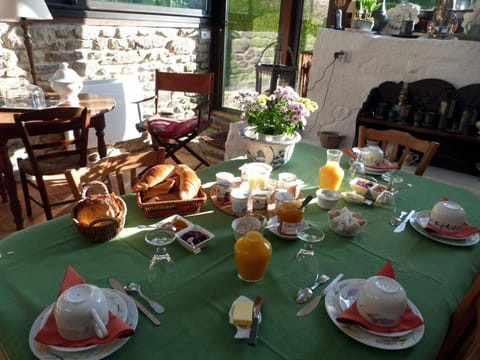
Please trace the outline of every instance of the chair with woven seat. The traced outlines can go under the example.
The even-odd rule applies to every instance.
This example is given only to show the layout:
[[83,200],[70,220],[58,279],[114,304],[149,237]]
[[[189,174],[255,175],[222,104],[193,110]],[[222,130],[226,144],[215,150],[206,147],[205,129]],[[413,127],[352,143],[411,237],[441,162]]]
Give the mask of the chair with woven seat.
[[419,161],[415,168],[414,173],[416,175],[422,176],[435,154],[439,146],[438,142],[419,139],[406,132],[392,129],[384,130],[379,130],[360,126],[358,130],[358,147],[363,147],[367,144],[367,140],[379,142],[379,146],[388,154],[387,157],[390,162],[396,162],[399,168],[401,168],[409,156],[412,151],[419,155]]
[[[32,216],[31,201],[42,207],[48,220],[52,219],[52,211],[51,207],[63,205],[73,202],[73,198],[58,201],[49,199],[44,177],[51,175],[63,175],[66,169],[81,167],[87,165],[87,153],[88,131],[90,120],[90,112],[89,108],[67,107],[56,107],[17,114],[13,117],[20,131],[28,158],[17,158],[20,177],[25,200],[27,215]],[[30,186],[40,193],[40,200],[30,194]]]
[[123,195],[130,191],[130,187],[136,180],[137,176],[141,170],[155,165],[164,163],[165,157],[165,148],[158,148],[160,149],[138,153],[125,153],[115,156],[106,157],[91,165],[77,169],[68,169],[65,173],[69,186],[74,197],[77,201],[81,199],[84,186],[93,181],[100,181],[104,183],[110,192],[114,192],[119,195]]
[[477,274],[475,280],[467,293],[452,314],[449,328],[440,350],[437,356],[437,360],[455,360],[459,359],[466,360],[473,360],[480,359],[480,274]]
[[[208,73],[197,74],[191,73],[174,73],[155,71],[155,96],[135,102],[139,110],[140,122],[136,125],[139,131],[147,130],[151,135],[154,146],[164,147],[166,151],[166,158],[171,157],[177,164],[181,164],[181,160],[177,157],[176,152],[183,148],[201,162],[197,167],[202,165],[209,166],[208,162],[197,152],[193,150],[189,143],[210,126],[214,85],[214,73]],[[174,110],[183,107],[188,108],[188,102],[197,104],[191,110],[196,114],[192,116],[165,112],[161,107],[159,93],[170,92],[171,97],[167,108]],[[143,120],[140,108],[141,104],[150,100],[154,100],[155,116],[150,116],[148,120]]]

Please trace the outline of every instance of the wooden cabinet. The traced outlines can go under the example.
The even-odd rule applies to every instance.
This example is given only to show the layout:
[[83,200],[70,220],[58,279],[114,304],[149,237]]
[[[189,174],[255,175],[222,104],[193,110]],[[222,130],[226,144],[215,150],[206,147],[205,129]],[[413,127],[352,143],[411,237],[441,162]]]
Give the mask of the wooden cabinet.
[[409,84],[390,82],[385,82],[371,90],[367,99],[358,113],[356,121],[355,145],[360,125],[380,129],[396,129],[408,132],[417,137],[439,142],[440,146],[431,164],[437,166],[475,175],[480,174],[477,168],[480,164],[480,138],[475,123],[480,120],[480,84],[473,84],[457,89],[447,82],[439,79],[423,79]]

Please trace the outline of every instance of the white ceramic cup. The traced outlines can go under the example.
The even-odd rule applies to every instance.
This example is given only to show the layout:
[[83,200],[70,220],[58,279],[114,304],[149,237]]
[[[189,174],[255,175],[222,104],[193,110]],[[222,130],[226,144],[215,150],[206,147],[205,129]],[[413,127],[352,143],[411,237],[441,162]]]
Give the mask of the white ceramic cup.
[[338,192],[328,189],[319,189],[316,191],[317,201],[318,207],[329,210],[335,207],[338,202],[340,198],[340,194]]
[[58,332],[63,338],[74,341],[84,340],[96,336],[99,338],[105,338],[108,334],[107,326],[109,317],[109,309],[106,298],[102,290],[94,285],[86,284],[81,284],[72,287],[64,291],[59,297],[56,302],[54,313]]
[[232,228],[235,234],[235,240],[237,240],[243,236],[249,231],[255,231],[262,232],[262,222],[258,216],[247,215],[242,217],[236,218],[232,223]]
[[369,322],[375,325],[383,327],[391,327],[399,324],[407,306],[407,296],[405,291],[401,285],[395,280],[391,278],[383,276],[373,276],[366,280],[364,284],[360,289],[357,302],[357,310],[362,317]]

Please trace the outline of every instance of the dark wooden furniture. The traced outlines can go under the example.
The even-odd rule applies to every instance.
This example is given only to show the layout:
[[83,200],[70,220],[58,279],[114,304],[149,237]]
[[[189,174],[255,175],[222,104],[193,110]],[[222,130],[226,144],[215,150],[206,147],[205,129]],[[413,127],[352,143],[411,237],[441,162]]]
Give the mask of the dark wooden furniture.
[[[29,111],[25,109],[0,108],[0,171],[4,176],[4,183],[7,190],[11,211],[18,230],[23,228],[23,222],[22,211],[18,197],[13,169],[8,152],[8,142],[10,139],[21,138],[20,132],[14,121],[14,114]],[[105,120],[105,113],[113,110],[115,106],[115,100],[108,96],[93,94],[79,94],[79,104],[74,104],[83,107],[88,107],[91,111],[91,120],[90,127],[95,129],[98,140],[98,151],[101,157],[106,156],[106,146],[104,138]],[[61,106],[71,106],[71,104],[66,103]]]
[[[407,84],[405,89],[403,82],[396,82],[387,81],[372,89],[357,115],[355,139],[353,143],[356,147],[359,126],[364,125],[370,128],[383,129],[395,129],[408,132],[416,137],[440,143],[438,150],[431,163],[436,166],[471,174],[478,175],[476,164],[480,163],[480,136],[474,122],[480,121],[480,84],[471,84],[458,89],[448,82],[438,79],[424,79]],[[400,110],[399,102],[406,104],[405,109],[409,110],[408,115],[401,118],[399,112],[395,113],[394,109]],[[428,117],[432,118],[431,122],[427,121]],[[406,89],[406,94],[402,93]]]
[[[87,160],[88,128],[90,124],[90,112],[89,108],[69,107],[56,107],[32,111],[14,115],[14,119],[20,129],[22,138],[28,157],[17,159],[21,182],[25,200],[27,215],[32,216],[31,201],[42,207],[48,220],[53,219],[51,207],[62,205],[73,202],[73,197],[69,199],[60,201],[49,198],[44,180],[44,176],[63,174],[68,168],[77,168],[86,166]],[[41,197],[31,195],[30,188],[36,189]],[[72,135],[65,138],[65,133]]]
[[372,129],[362,125],[359,128],[358,147],[362,147],[366,146],[368,140],[379,141],[379,145],[385,153],[388,146],[391,146],[389,157],[390,162],[397,162],[399,168],[401,168],[411,151],[421,155],[420,159],[414,171],[415,175],[422,176],[437,150],[439,146],[438,142],[419,139],[406,132],[392,129],[384,130]]

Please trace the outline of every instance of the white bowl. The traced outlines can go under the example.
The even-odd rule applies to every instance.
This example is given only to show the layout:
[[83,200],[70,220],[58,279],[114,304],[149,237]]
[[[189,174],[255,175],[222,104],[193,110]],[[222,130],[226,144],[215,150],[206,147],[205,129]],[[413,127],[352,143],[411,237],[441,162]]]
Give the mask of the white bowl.
[[373,199],[376,200],[379,195],[385,190],[387,189],[384,185],[378,184],[376,184],[369,189],[370,193]]
[[232,228],[235,234],[235,240],[237,240],[241,237],[245,235],[249,231],[257,231],[261,232],[262,224],[261,219],[251,215],[247,215],[242,217],[236,218],[232,223]]
[[318,207],[329,210],[335,207],[341,197],[339,193],[335,191],[328,189],[319,189],[316,191],[317,201]]
[[195,224],[184,229],[176,234],[177,241],[185,248],[193,253],[197,253],[199,249],[204,247],[215,235],[204,228],[200,226]]
[[453,233],[457,232],[462,229],[465,222],[465,211],[460,204],[451,201],[441,201],[435,204],[432,209],[430,213],[430,218],[429,223],[433,226],[445,232]]
[[376,183],[372,181],[362,178],[357,177],[351,180],[350,179],[349,185],[352,190],[359,194],[364,195],[373,187],[374,187]]
[[57,328],[59,333],[63,338],[74,341],[78,341],[88,339],[93,337],[104,338],[109,334],[106,328],[109,317],[108,313],[109,309],[106,297],[101,289],[93,285],[87,284],[81,284],[69,288],[62,293],[56,301],[55,312],[55,319]]
[[362,317],[369,322],[375,325],[383,327],[391,327],[399,324],[407,306],[407,294],[401,285],[395,280],[391,278],[383,276],[373,276],[365,281],[364,285],[360,289],[357,304],[357,310]]

